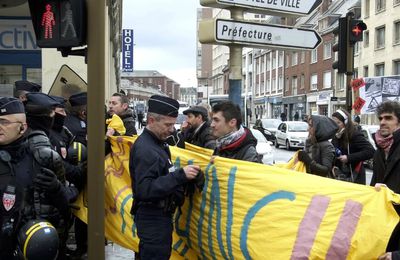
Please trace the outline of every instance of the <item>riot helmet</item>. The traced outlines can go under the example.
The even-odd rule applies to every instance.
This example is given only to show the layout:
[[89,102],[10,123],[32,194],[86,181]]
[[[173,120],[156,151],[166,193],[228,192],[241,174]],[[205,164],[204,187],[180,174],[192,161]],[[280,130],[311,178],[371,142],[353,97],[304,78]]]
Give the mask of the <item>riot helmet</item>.
[[18,242],[19,248],[21,252],[25,259],[32,260],[39,260],[56,259],[58,254],[59,240],[57,231],[52,224],[44,220],[37,219],[35,220],[31,220],[24,224],[19,231],[18,236]]
[[74,165],[78,165],[78,164],[87,160],[87,149],[85,145],[79,142],[74,142],[69,146],[67,154],[67,161],[72,164]]

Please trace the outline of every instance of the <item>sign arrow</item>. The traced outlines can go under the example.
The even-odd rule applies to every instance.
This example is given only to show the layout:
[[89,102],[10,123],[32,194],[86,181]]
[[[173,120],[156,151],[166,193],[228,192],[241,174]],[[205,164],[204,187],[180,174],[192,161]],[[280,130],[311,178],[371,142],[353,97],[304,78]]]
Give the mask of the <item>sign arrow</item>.
[[234,7],[238,7],[244,9],[248,12],[256,13],[260,13],[264,14],[273,15],[285,14],[287,16],[300,16],[309,14],[319,6],[322,2],[322,0],[260,0],[256,1],[242,0],[200,0],[200,4],[203,6],[219,8],[224,9],[228,9]]
[[262,24],[250,22],[221,19],[203,20],[199,25],[199,41],[203,44],[240,45],[253,48],[286,49],[314,49],[323,41],[319,35],[315,30],[268,24]]

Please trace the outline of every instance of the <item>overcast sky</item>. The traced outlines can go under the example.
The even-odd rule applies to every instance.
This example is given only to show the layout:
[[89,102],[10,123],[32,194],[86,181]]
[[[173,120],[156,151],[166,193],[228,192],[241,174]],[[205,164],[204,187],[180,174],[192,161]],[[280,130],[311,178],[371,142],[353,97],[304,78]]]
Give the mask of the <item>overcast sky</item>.
[[123,29],[134,29],[134,70],[156,70],[177,82],[183,87],[197,86],[196,73],[196,16],[197,8],[200,7],[199,0],[123,0]]

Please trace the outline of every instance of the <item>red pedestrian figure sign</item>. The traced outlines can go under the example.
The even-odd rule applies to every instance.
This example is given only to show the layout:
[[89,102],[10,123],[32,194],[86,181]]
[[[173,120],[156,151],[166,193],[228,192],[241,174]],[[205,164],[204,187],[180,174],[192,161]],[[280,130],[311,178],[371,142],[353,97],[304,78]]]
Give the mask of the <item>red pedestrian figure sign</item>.
[[42,20],[41,24],[43,28],[44,26],[44,38],[47,39],[52,39],[53,37],[53,27],[55,26],[55,22],[54,13],[52,12],[52,8],[50,4],[48,4],[45,6],[46,10],[42,16]]

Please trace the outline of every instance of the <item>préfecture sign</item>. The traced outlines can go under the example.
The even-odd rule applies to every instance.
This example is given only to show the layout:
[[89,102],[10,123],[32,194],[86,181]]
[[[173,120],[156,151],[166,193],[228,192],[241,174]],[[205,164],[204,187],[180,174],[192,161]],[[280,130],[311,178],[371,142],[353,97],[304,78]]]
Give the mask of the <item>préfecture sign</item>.
[[228,8],[237,7],[241,8],[249,12],[259,13],[275,15],[284,14],[287,16],[297,16],[306,15],[310,13],[318,7],[322,2],[322,0],[250,0],[200,0],[200,5],[219,8],[225,9]]
[[314,49],[323,41],[316,31],[310,29],[296,28],[286,26],[254,23],[250,22],[218,19],[201,21],[199,25],[199,41],[203,44],[240,45],[248,47],[284,49]]

